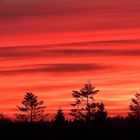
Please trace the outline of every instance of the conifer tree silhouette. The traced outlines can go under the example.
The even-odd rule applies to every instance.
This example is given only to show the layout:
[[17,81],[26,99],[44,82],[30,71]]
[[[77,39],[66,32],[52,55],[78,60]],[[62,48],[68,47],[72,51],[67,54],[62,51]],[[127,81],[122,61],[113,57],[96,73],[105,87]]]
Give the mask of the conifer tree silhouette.
[[95,118],[96,119],[102,121],[100,120],[105,120],[107,117],[107,111],[105,109],[104,103],[102,102],[98,104],[97,103],[97,107],[98,109],[94,116]]
[[61,124],[65,122],[65,116],[62,109],[60,107],[57,111],[57,112],[54,119],[55,122]]
[[46,118],[48,114],[45,114],[44,112],[46,107],[42,105],[45,103],[43,101],[39,101],[38,98],[38,96],[37,96],[30,92],[31,93],[27,92],[24,97],[23,101],[21,102],[23,106],[17,106],[19,110],[23,113],[25,114],[16,114],[17,119],[23,121],[27,121],[31,122],[38,121],[43,121],[45,118],[46,120]]
[[129,108],[131,112],[128,114],[130,118],[139,119],[140,119],[140,93],[136,93],[135,96],[136,97],[131,99],[131,103],[129,107]]
[[71,105],[76,108],[72,109],[70,115],[71,115],[77,120],[88,120],[86,121],[93,120],[94,118],[94,116],[97,109],[97,103],[95,101],[94,97],[99,91],[100,90],[96,90],[95,87],[92,86],[91,82],[87,82],[84,86],[84,87],[81,88],[80,91],[74,90],[73,92],[72,90],[72,95],[75,99],[76,100],[75,103],[71,104]]

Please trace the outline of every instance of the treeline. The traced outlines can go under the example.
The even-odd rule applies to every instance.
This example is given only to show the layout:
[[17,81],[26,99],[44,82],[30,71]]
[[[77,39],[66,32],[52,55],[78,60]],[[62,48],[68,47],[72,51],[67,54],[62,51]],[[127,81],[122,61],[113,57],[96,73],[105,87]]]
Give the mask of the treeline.
[[70,121],[66,121],[68,120],[62,121],[56,121],[36,122],[32,123],[28,122],[14,122],[6,120],[0,120],[0,138],[3,139],[7,139],[5,138],[11,139],[15,138],[20,139],[44,139],[48,140],[57,139],[92,139],[90,140],[107,139],[113,140],[115,139],[128,140],[139,139],[140,121],[140,120],[127,118],[115,117],[111,118],[109,117],[105,119],[107,120],[96,120],[85,122],[87,121],[76,121],[78,120]]
[[[72,108],[70,111],[69,116],[70,114],[73,118],[73,120],[79,120],[89,122],[87,121],[98,120],[105,120],[108,116],[108,114],[105,108],[105,106],[103,102],[97,102],[95,98],[95,96],[100,92],[90,83],[92,82],[88,82],[79,90],[73,90],[72,93],[73,98],[74,96],[75,101],[71,104]],[[19,114],[15,114],[16,118],[15,122],[16,121],[23,122],[41,122],[47,121],[47,119],[49,115],[49,113],[46,113],[46,106],[44,106],[44,101],[39,101],[38,96],[30,92],[31,93],[26,93],[22,102],[22,106],[17,106],[20,112]],[[127,117],[135,119],[140,119],[140,94],[138,93],[136,93],[129,106],[130,110],[130,112]],[[61,119],[59,120],[65,120],[65,117],[62,109],[60,108],[59,108],[56,115],[55,114],[54,120],[58,120],[59,116]]]
[[73,116],[73,120],[66,120],[64,112],[60,107],[57,111],[52,120],[48,120],[49,115],[48,111],[46,114],[46,106],[44,106],[44,102],[39,100],[35,94],[31,93],[26,93],[22,101],[21,100],[22,105],[16,107],[19,109],[19,113],[14,115],[17,117],[14,121],[1,114],[0,117],[0,135],[5,137],[14,136],[16,139],[19,135],[23,137],[39,138],[56,139],[60,138],[63,139],[71,138],[76,139],[88,138],[95,139],[95,138],[99,139],[104,137],[106,139],[134,139],[139,137],[140,123],[140,94],[136,93],[134,98],[131,101],[130,106],[129,104],[130,112],[127,117],[109,117],[103,102],[97,102],[94,97],[100,92],[89,82],[84,85],[80,90],[76,90],[72,91],[72,96],[74,97],[75,101],[71,104],[72,108],[70,111],[70,115]]

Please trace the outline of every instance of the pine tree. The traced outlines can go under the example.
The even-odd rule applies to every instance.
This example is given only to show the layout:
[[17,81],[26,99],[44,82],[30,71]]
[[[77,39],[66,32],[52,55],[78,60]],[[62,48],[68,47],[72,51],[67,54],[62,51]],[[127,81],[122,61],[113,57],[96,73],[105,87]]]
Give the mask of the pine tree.
[[136,93],[135,96],[136,97],[131,99],[131,103],[129,107],[129,108],[131,112],[129,114],[130,119],[131,118],[140,119],[140,93]]
[[54,119],[55,122],[61,124],[65,122],[65,116],[62,109],[60,107],[57,111],[57,112]]
[[106,112],[105,107],[102,101],[101,103],[97,104],[97,107],[98,109],[94,116],[95,116],[96,121],[97,120],[101,120],[99,121],[104,120],[107,118],[107,110]]
[[97,109],[97,103],[95,101],[94,97],[99,91],[100,90],[96,90],[95,87],[94,88],[90,82],[89,82],[85,84],[83,88],[80,89],[80,91],[74,90],[72,93],[72,95],[75,99],[75,103],[71,104],[71,105],[76,108],[72,109],[70,115],[71,115],[77,120],[88,120],[86,121],[92,120],[94,119],[94,115]]
[[43,101],[39,101],[38,98],[38,96],[37,96],[32,93],[26,93],[22,102],[21,102],[23,106],[19,107],[21,106],[17,106],[18,108],[22,113],[23,114],[16,114],[17,119],[23,121],[27,121],[32,122],[37,121],[41,121],[45,119],[46,119],[46,118],[48,114],[45,114],[44,112],[46,107],[42,105],[45,103]]

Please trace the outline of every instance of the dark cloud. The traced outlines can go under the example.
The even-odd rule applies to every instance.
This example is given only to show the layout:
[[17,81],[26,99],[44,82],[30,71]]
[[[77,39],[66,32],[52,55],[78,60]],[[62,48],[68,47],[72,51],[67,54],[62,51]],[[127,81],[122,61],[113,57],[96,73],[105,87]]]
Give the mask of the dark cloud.
[[63,50],[57,50],[57,52],[52,51],[52,54],[61,55],[70,56],[68,55],[73,56],[140,56],[140,50],[114,50],[110,49],[96,50],[92,50],[88,49],[86,50],[76,49],[70,50],[72,49],[65,49],[67,50],[61,49]]
[[50,33],[62,33],[71,32],[92,31],[117,29],[136,28],[140,27],[139,21],[140,22],[139,16],[140,11],[139,6],[140,3],[135,3],[134,1],[128,4],[122,4],[117,1],[117,3],[109,1],[107,2],[98,2],[98,0],[93,1],[85,0],[78,2],[73,1],[73,2],[62,0],[58,2],[49,0],[49,1],[30,2],[26,3],[22,2],[6,4],[0,4],[0,20],[1,18],[0,27],[0,35],[11,35],[16,34],[16,35],[45,33],[43,32]]
[[108,66],[101,65],[95,64],[82,64],[76,63],[78,64],[46,64],[42,65],[44,64],[39,65],[41,64],[36,65],[24,66],[23,68],[21,67],[11,70],[10,69],[4,70],[0,70],[0,74],[3,75],[10,75],[23,74],[40,73],[61,73],[72,72],[89,71],[94,70],[92,71],[104,69],[108,68]]
[[[123,50],[119,48],[113,49],[106,49],[103,47],[98,48],[98,43],[100,45],[105,44],[103,45],[107,45],[111,44],[113,47],[113,44],[118,44],[118,43],[123,45],[126,46],[126,44],[133,44],[135,43],[140,44],[140,40],[119,40],[117,41],[113,40],[115,41],[109,41],[91,42],[84,42],[76,43],[62,44],[54,46],[29,46],[5,47],[0,47],[0,59],[12,59],[35,58],[60,57],[72,57],[70,56],[76,57],[81,56],[85,57],[92,56],[130,56],[140,56],[140,49],[127,49],[127,47],[123,49]],[[85,47],[82,49],[79,47],[81,46]],[[90,44],[90,48],[87,49],[87,45],[88,47]],[[97,47],[94,46],[96,46],[97,44]]]
[[[114,0],[112,3],[110,0],[105,2],[103,1],[99,2],[99,0],[85,0],[81,1],[77,0],[72,1],[72,0],[67,1],[63,0],[59,1],[53,0],[44,1],[42,0],[38,2],[37,0],[35,3],[35,0],[33,2],[30,0],[30,2],[22,2],[17,1],[13,2],[4,2],[4,0],[2,0],[0,7],[0,16],[1,18],[14,17],[33,16],[38,16],[42,15],[49,16],[60,16],[78,14],[91,13],[95,14],[96,13],[103,13],[101,14],[113,12],[118,13],[126,12],[126,13],[130,12],[129,13],[135,12],[134,13],[140,12],[138,4],[140,4],[139,1],[135,0],[132,2],[128,0],[127,1],[128,4],[124,5],[122,5],[122,2],[117,0],[117,5]],[[129,10],[127,6],[128,6],[129,4]],[[123,1],[125,0],[121,0]],[[80,1],[80,5],[79,3]],[[131,9],[130,7],[131,5]]]
[[48,17],[53,16],[70,15],[76,13],[74,14],[80,13],[84,13],[83,8],[88,10],[90,8],[86,6],[78,6],[80,5],[75,6],[75,4],[68,4],[64,2],[63,4],[58,3],[56,2],[52,3],[48,2],[41,2],[35,3],[35,2],[33,3],[24,3],[6,4],[0,5],[0,17],[3,18],[21,18],[27,16],[27,17],[34,16],[46,16]]
[[77,42],[65,43],[61,44],[49,45],[53,47],[54,46],[84,46],[91,45],[89,46],[93,45],[92,46],[100,44],[98,45],[102,45],[103,43],[103,45],[112,44],[129,44],[127,43],[132,44],[134,44],[139,43],[140,45],[140,39],[130,39],[128,40],[109,40],[101,41],[103,40],[99,41],[93,41],[81,42]]

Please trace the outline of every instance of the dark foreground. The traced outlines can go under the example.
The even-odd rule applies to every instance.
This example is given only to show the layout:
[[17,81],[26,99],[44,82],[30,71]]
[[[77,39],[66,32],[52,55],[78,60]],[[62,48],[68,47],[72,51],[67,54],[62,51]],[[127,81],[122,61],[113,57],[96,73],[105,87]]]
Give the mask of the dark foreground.
[[92,140],[101,139],[109,140],[109,139],[113,140],[115,139],[119,140],[121,139],[125,140],[140,139],[140,120],[117,118],[111,119],[112,118],[103,121],[99,120],[90,122],[82,122],[78,121],[72,122],[52,122],[32,123],[17,123],[9,121],[1,121],[0,124],[0,137],[3,139],[9,138],[10,139],[32,139],[49,140],[56,139],[54,140],[61,139],[78,139],[76,140],[83,139],[88,139]]

